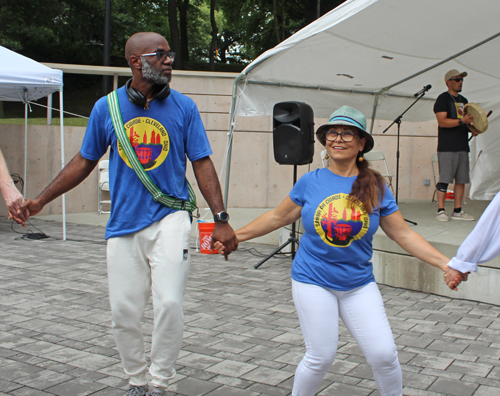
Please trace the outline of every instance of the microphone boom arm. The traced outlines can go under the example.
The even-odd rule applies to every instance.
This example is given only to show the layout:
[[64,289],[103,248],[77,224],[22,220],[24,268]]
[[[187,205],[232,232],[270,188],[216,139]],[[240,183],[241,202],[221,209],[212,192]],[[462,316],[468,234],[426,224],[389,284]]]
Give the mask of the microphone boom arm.
[[425,95],[426,91],[424,91],[419,94],[420,95],[409,107],[392,122],[382,133],[386,133],[395,123],[401,124],[401,120],[404,114],[412,107]]

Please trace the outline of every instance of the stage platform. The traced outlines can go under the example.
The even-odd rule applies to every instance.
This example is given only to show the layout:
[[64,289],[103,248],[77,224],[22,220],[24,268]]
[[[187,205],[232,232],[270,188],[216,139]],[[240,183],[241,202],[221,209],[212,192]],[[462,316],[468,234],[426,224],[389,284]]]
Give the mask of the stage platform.
[[[500,304],[500,292],[497,286],[500,281],[500,261],[498,257],[490,262],[481,265],[477,273],[471,274],[468,281],[459,287],[459,292],[452,291],[444,284],[441,272],[430,266],[410,256],[379,229],[374,238],[374,253],[373,260],[375,276],[378,282],[383,284],[447,296],[496,304]],[[475,217],[477,221],[469,221],[451,220],[447,222],[440,222],[435,219],[437,204],[429,201],[415,200],[404,200],[399,203],[400,210],[404,218],[417,223],[417,225],[408,224],[439,250],[449,257],[455,256],[458,248],[473,229],[481,215],[490,201],[467,200],[463,207],[465,212]],[[446,209],[449,215],[453,209],[453,201],[446,201]]]
[[[410,256],[395,243],[387,237],[383,231],[379,229],[374,238],[374,252],[373,261],[375,275],[378,283],[456,298],[460,298],[494,304],[500,304],[500,290],[497,286],[500,282],[500,259],[496,258],[490,262],[481,265],[477,274],[471,274],[469,281],[459,288],[458,292],[449,291],[443,281],[441,272],[430,266]],[[402,214],[405,219],[418,224],[407,223],[434,246],[450,258],[456,254],[458,248],[476,225],[478,221],[467,221],[451,220],[447,222],[438,222],[435,218],[438,203],[427,200],[400,200],[399,205]],[[246,224],[263,213],[265,209],[230,208],[231,224],[236,229]],[[110,215],[94,213],[67,214],[66,218],[69,223],[105,226]],[[490,201],[466,200],[463,209],[478,220]],[[258,238],[256,242],[278,246],[278,232],[266,238]],[[61,221],[62,215],[35,216],[42,220]],[[446,211],[451,215],[453,201],[446,201]],[[196,228],[193,224],[193,236]],[[201,210],[202,215],[207,212]]]

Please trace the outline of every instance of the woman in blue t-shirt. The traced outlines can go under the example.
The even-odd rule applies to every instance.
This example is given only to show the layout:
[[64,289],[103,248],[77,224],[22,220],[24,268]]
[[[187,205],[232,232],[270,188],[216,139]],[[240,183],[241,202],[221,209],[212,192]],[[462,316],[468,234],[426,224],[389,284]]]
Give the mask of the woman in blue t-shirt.
[[[328,123],[316,130],[317,138],[326,147],[330,160],[329,166],[309,173],[300,178],[287,198],[277,207],[236,232],[239,243],[260,236],[296,221],[301,217],[305,231],[292,266],[292,292],[306,346],[306,353],[296,370],[292,396],[313,396],[335,358],[338,341],[338,322],[339,316],[359,345],[372,369],[381,396],[402,396],[402,376],[392,332],[385,311],[382,298],[374,279],[371,260],[373,236],[380,224],[387,235],[412,255],[442,270],[449,287],[455,290],[462,279],[460,273],[446,266],[449,260],[409,227],[399,211],[393,196],[379,173],[370,169],[362,155],[374,147],[373,137],[366,131],[366,119],[362,113],[348,106],[343,106],[332,114]],[[217,243],[216,247],[223,253],[224,247]]]

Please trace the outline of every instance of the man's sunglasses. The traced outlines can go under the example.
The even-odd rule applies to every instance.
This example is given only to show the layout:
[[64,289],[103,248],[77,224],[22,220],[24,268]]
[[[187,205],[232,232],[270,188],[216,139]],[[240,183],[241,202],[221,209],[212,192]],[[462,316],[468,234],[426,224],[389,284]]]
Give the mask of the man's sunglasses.
[[134,56],[156,56],[159,62],[164,62],[168,56],[173,62],[175,59],[175,57],[176,53],[172,51],[164,52],[166,51],[159,51],[159,52],[143,54],[138,54]]
[[448,80],[452,81],[459,82],[463,81],[463,78],[452,78]]

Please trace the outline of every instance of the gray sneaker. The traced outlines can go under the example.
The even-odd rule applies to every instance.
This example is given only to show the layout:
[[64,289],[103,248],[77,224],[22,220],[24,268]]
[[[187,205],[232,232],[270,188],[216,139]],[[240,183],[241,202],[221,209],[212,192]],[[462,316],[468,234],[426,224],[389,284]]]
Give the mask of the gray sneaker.
[[459,213],[452,213],[451,218],[455,220],[474,221],[475,219],[473,216],[466,214],[463,210]]
[[148,385],[141,386],[137,386],[131,385],[130,386],[128,390],[124,396],[145,396],[150,393],[148,393]]
[[446,212],[444,211],[439,211],[436,216],[436,220],[443,222],[446,222],[450,220],[450,219]]
[[167,396],[167,395],[166,391],[160,388],[154,387],[152,391],[147,393],[146,396]]

